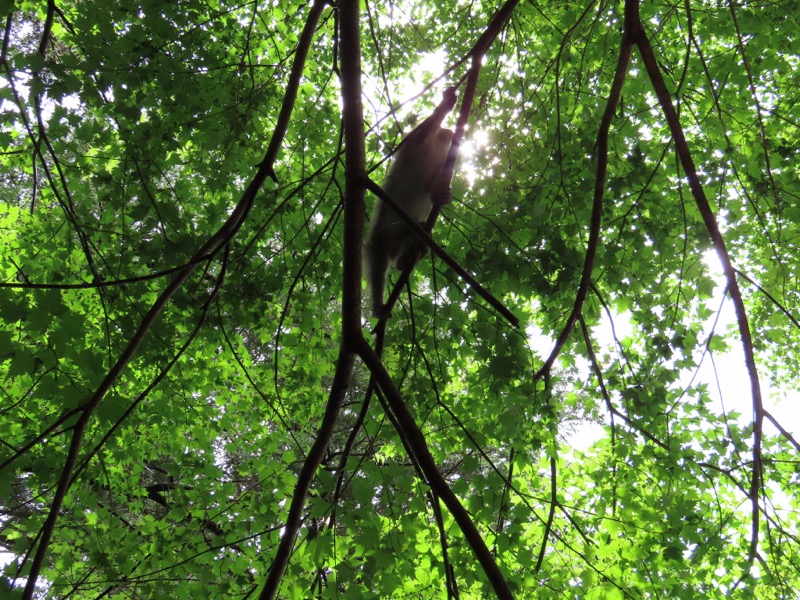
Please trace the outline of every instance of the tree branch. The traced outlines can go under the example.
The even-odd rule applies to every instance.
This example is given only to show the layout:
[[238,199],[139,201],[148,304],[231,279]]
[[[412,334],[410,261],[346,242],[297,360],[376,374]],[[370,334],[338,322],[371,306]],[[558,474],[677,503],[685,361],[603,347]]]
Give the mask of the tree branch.
[[398,423],[428,483],[437,496],[444,502],[476,556],[498,598],[504,600],[514,598],[503,574],[470,516],[439,471],[423,435],[405,403],[399,391],[391,379],[380,358],[364,340],[356,351],[369,369],[395,415]]
[[[268,177],[274,177],[271,160],[269,155],[260,163],[256,173],[229,217],[216,232],[201,247],[186,266],[177,272],[173,280],[156,299],[121,355],[84,406],[80,417],[73,428],[71,441],[46,519],[41,529],[41,535],[22,597],[26,600],[33,598],[37,582],[62,505],[73,479],[72,475],[88,424],[100,403],[122,373],[150,331],[156,320],[172,298],[194,271],[201,257],[212,257],[234,237],[244,222],[260,189]],[[276,129],[270,146],[282,143],[284,132]],[[294,61],[306,58],[307,50],[299,48]],[[284,97],[283,113],[287,104],[293,106],[294,98]],[[299,76],[303,68],[292,69]],[[318,19],[319,14],[312,11],[309,16],[309,20],[316,14]],[[306,44],[310,44],[310,39],[305,39]]]
[[[455,271],[476,293],[501,314],[515,327],[519,327],[519,320],[513,313],[478,282],[454,259],[440,246],[434,241],[430,234],[411,218],[396,201],[389,196],[380,186],[371,180],[367,178],[366,187],[382,201],[390,206],[396,214],[400,216],[408,227],[445,263]],[[392,307],[396,301],[400,291],[408,277],[401,279],[404,272],[389,297],[386,304],[388,307]],[[407,269],[410,275],[411,269]]]
[[764,411],[759,379],[747,313],[729,253],[697,173],[681,124],[652,48],[640,22],[638,0],[625,0],[626,22],[632,23],[631,34],[639,50],[646,70],[657,96],[675,144],[677,153],[697,206],[721,263],[730,295],[733,301],[750,383],[753,408],[753,468],[749,496],[751,501],[752,527],[748,561],[752,564],[757,554],[759,530],[759,494],[762,479],[762,461],[761,452]]
[[623,30],[616,70],[604,113],[601,119],[596,142],[597,152],[597,163],[592,211],[588,241],[581,278],[572,310],[548,358],[533,378],[537,380],[549,372],[581,314],[583,305],[591,285],[591,278],[599,241],[603,204],[603,199],[608,161],[608,143],[609,131],[622,91],[632,50],[630,35],[631,24],[626,19]]
[[344,259],[342,340],[333,381],[323,416],[313,444],[305,460],[294,489],[283,533],[266,581],[260,595],[260,600],[272,600],[276,596],[300,526],[304,504],[315,474],[325,455],[331,439],[342,403],[347,391],[354,362],[353,347],[364,342],[360,327],[361,243],[363,233],[365,162],[359,37],[359,0],[342,0],[339,4],[339,41],[341,45],[341,68],[345,154]]

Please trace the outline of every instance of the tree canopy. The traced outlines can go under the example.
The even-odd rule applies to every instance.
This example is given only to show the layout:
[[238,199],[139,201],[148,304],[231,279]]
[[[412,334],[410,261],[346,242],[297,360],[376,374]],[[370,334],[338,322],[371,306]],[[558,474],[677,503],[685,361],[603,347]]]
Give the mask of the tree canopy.
[[[5,4],[0,62],[0,528],[1,596],[29,598],[577,598],[794,598],[800,586],[800,464],[797,426],[777,413],[800,375],[800,85],[800,15],[793,1],[467,1],[329,2],[22,0]],[[387,320],[369,318],[361,274],[361,238],[390,156],[400,140],[438,104],[445,88],[455,88],[459,103],[446,123],[457,131],[446,170],[452,202],[437,201],[430,231],[437,248],[410,272],[393,272],[394,306]],[[730,390],[731,364],[747,383]]]

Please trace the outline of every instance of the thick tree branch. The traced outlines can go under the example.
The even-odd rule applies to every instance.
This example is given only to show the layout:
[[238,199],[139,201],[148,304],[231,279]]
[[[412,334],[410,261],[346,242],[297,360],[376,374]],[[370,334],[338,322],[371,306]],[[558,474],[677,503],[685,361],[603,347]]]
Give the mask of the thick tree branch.
[[513,597],[503,574],[470,516],[439,471],[423,435],[410,412],[397,388],[383,365],[380,358],[364,340],[356,351],[369,369],[392,410],[403,433],[428,483],[436,495],[444,502],[476,556],[498,598],[505,600]]
[[306,498],[315,474],[324,457],[332,437],[339,412],[349,384],[354,362],[353,348],[366,343],[361,333],[360,305],[361,263],[361,244],[364,220],[365,168],[364,137],[359,36],[359,0],[342,0],[339,4],[339,24],[338,39],[341,46],[341,71],[345,149],[344,255],[342,339],[334,377],[323,417],[313,444],[305,460],[294,489],[285,527],[265,584],[260,595],[260,600],[272,600],[276,596],[299,529]]

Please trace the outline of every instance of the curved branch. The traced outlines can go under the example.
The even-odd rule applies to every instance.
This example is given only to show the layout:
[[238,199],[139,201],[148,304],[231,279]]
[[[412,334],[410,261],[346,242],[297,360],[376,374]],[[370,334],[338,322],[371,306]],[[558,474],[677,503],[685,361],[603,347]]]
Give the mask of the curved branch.
[[328,0],[315,0],[311,7],[298,42],[295,55],[281,108],[271,140],[266,151],[265,156],[259,167],[266,168],[271,179],[277,183],[277,177],[274,172],[273,165],[282,144],[289,123],[296,99],[302,74],[313,37],[324,7],[328,4]]
[[751,564],[756,559],[759,531],[759,492],[762,480],[762,461],[761,452],[764,411],[760,385],[747,313],[732,263],[713,211],[706,197],[678,116],[651,45],[640,23],[638,0],[626,0],[626,21],[632,24],[631,34],[640,53],[646,70],[657,96],[675,144],[677,153],[697,206],[721,263],[730,295],[733,302],[739,331],[741,336],[746,368],[750,379],[753,408],[753,469],[749,494],[751,502],[752,528],[748,560]]
[[604,113],[601,119],[596,142],[597,150],[597,165],[589,236],[580,283],[573,308],[548,358],[533,378],[537,380],[549,372],[581,314],[583,306],[591,284],[591,279],[600,233],[604,191],[608,161],[608,145],[609,131],[622,91],[632,50],[632,42],[630,32],[631,25],[626,18],[615,74]]

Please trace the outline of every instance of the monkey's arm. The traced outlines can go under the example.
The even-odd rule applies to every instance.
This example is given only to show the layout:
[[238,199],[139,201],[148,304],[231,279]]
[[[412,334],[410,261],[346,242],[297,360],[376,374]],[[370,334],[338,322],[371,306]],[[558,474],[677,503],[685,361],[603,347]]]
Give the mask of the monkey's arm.
[[443,94],[443,99],[430,116],[429,116],[413,130],[406,137],[400,147],[404,146],[410,143],[411,145],[424,144],[426,139],[434,135],[438,135],[439,130],[443,121],[447,115],[455,106],[457,98],[455,88],[446,88]]

